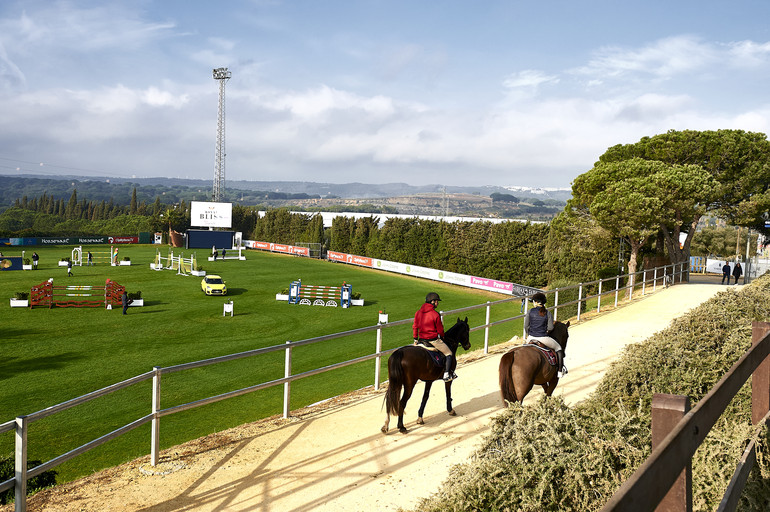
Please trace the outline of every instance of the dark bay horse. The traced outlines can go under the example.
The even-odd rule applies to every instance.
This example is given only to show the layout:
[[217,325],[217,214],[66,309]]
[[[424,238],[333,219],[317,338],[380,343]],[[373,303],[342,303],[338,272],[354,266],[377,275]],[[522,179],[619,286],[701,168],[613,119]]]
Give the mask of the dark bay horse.
[[[385,403],[387,414],[385,423],[381,430],[385,434],[389,429],[390,415],[398,416],[398,428],[401,433],[407,432],[403,422],[404,409],[418,380],[425,381],[425,389],[418,415],[417,424],[424,424],[422,417],[433,381],[442,379],[445,367],[436,365],[427,349],[417,346],[411,345],[399,348],[389,356],[388,365],[389,386],[385,397]],[[454,355],[460,344],[467,352],[470,348],[468,320],[466,316],[465,320],[457,319],[457,323],[445,332],[444,341]],[[445,382],[447,410],[450,415],[456,415],[452,407],[451,389],[452,381]],[[456,369],[456,358],[453,358],[452,371]],[[403,396],[400,395],[403,387]]]
[[[543,351],[536,347],[529,345],[522,345],[514,348],[504,354],[499,362],[499,381],[502,397],[504,401],[521,403],[535,385],[541,385],[547,396],[551,396],[558,383],[557,368],[548,362]],[[550,336],[557,341],[565,352],[569,334],[568,335],[569,320],[566,324],[556,321]]]

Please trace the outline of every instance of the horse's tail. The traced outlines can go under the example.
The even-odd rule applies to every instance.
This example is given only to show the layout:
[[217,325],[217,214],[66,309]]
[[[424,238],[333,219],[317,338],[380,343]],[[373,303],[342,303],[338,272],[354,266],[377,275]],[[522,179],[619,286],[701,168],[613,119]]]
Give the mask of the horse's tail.
[[504,401],[512,402],[516,402],[517,398],[511,370],[513,365],[515,351],[512,350],[505,353],[502,357],[499,364],[499,383],[501,392],[501,396]]
[[401,392],[404,382],[404,374],[402,366],[403,349],[401,348],[392,353],[388,360],[388,369],[389,381],[388,388],[385,399],[386,406],[386,410],[389,415],[396,416],[400,414],[400,402]]

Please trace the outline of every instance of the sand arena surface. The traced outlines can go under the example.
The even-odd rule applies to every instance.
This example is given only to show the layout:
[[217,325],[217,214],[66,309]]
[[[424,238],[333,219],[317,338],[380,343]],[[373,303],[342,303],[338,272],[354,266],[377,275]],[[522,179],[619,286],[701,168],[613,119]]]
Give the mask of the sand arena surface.
[[[42,492],[28,500],[28,511],[261,511],[393,511],[414,506],[448,476],[450,466],[467,460],[487,432],[490,418],[500,412],[503,405],[498,393],[497,368],[501,354],[522,341],[515,339],[483,355],[483,333],[471,333],[472,351],[459,357],[458,378],[452,387],[456,417],[445,412],[444,385],[434,384],[422,426],[415,423],[424,384],[418,384],[406,410],[405,423],[410,432],[402,436],[395,427],[396,418],[392,418],[388,435],[379,432],[384,422],[383,391],[363,390],[294,412],[290,419],[272,418],[207,436],[164,451],[159,465],[153,468],[145,457]],[[611,361],[629,344],[638,342],[667,327],[673,319],[728,288],[708,279],[695,277],[692,283],[661,289],[607,314],[591,315],[571,326],[566,361],[570,373],[561,380],[554,394],[563,396],[568,403],[580,401],[593,390]],[[524,401],[538,400],[543,391],[537,386]],[[0,511],[14,510],[9,505]]]

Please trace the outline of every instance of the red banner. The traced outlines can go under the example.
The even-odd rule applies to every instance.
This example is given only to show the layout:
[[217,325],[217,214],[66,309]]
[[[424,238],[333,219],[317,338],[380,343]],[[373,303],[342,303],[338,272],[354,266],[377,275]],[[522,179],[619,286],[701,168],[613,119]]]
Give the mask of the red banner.
[[339,262],[369,267],[371,268],[373,265],[372,258],[332,251],[327,251],[327,257],[329,260]]

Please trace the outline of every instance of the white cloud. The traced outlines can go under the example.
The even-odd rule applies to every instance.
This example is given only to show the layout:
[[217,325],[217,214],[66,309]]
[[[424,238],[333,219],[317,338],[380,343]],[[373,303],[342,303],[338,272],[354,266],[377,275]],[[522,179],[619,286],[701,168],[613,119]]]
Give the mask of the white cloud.
[[590,76],[595,80],[616,79],[622,78],[627,79],[629,75],[647,75],[663,79],[704,70],[725,58],[713,44],[703,43],[700,39],[690,36],[677,36],[658,40],[639,49],[608,46],[597,50],[587,65],[573,69],[574,74]]

